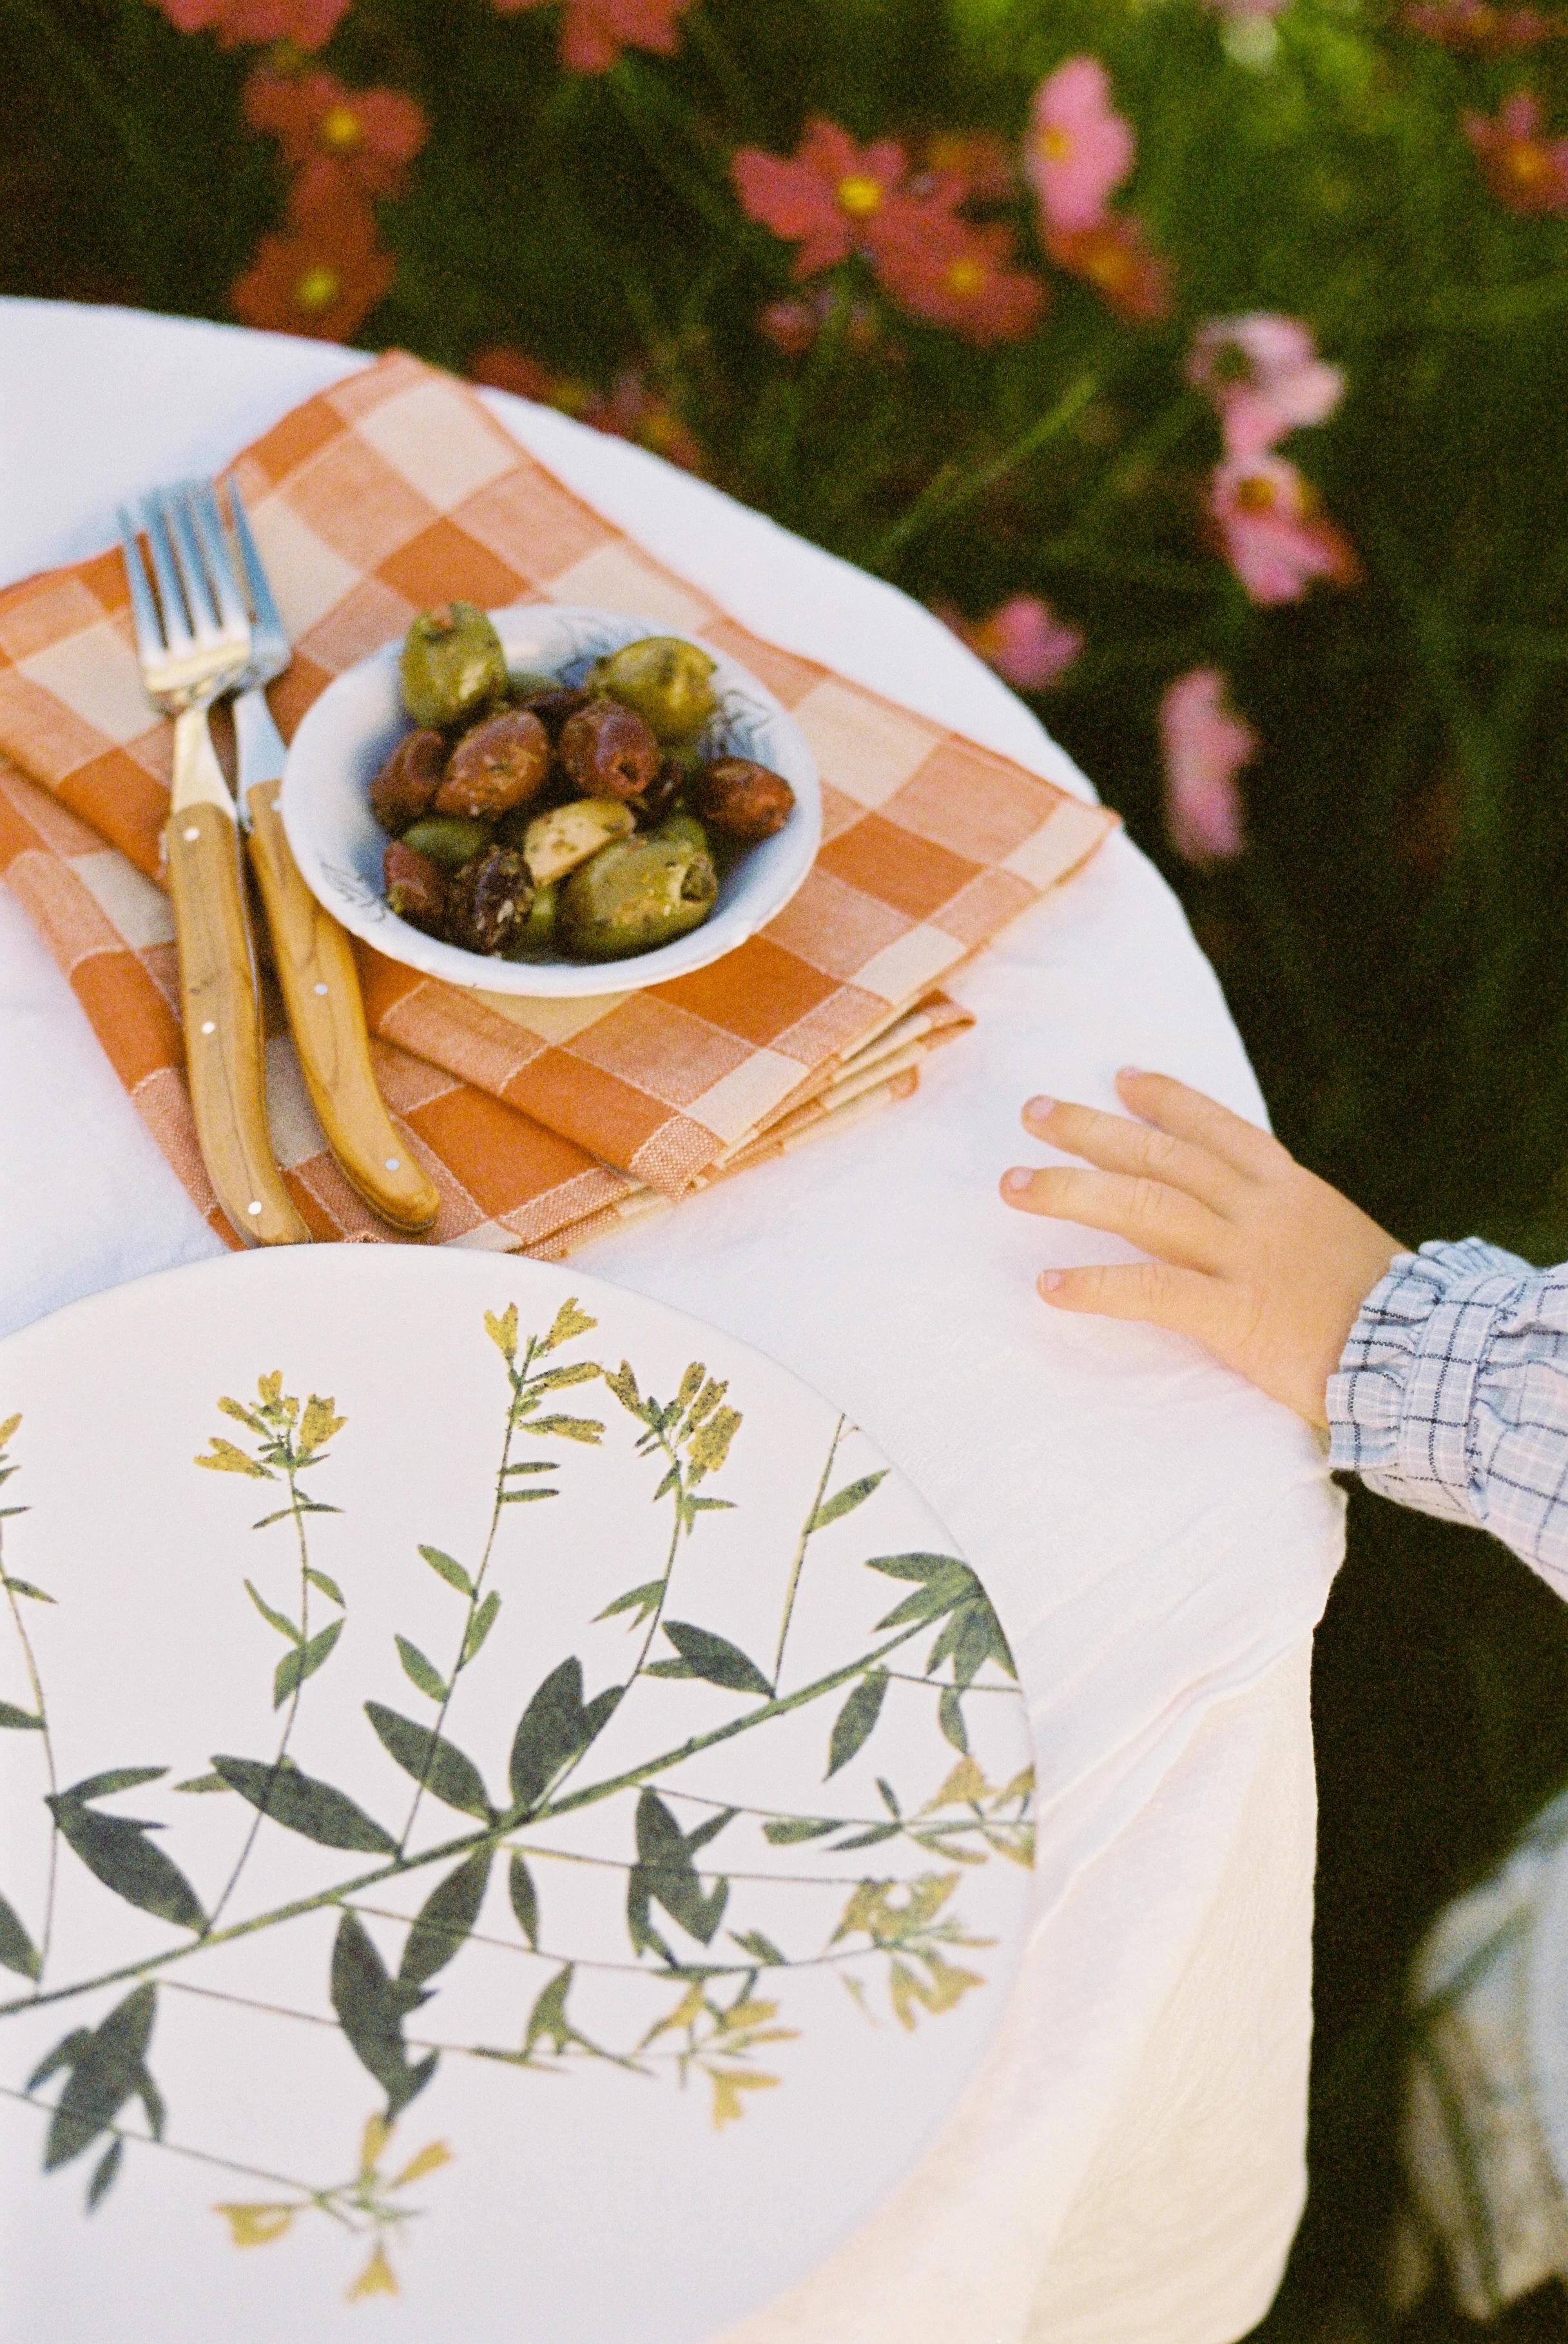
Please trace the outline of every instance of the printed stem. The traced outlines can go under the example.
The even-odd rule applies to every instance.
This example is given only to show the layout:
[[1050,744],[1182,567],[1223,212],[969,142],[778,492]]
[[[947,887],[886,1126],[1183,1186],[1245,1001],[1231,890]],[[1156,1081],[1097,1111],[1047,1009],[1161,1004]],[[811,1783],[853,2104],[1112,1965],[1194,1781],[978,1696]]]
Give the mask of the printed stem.
[[[346,2193],[354,2184],[339,2184],[320,2191],[295,2177],[261,2168],[165,2138],[159,2138],[111,2124],[101,2128],[110,2137],[132,2146],[157,2147],[176,2157],[243,2177],[248,2179],[299,2193],[302,2206],[319,2206],[325,2211],[332,2210],[327,2201]],[[49,2104],[14,2088],[0,2084],[0,2096],[47,2117],[53,2113]]]
[[796,1546],[784,1608],[773,1672],[773,1682],[775,1693],[782,1678],[783,1659],[806,1552],[817,1513],[822,1504],[846,1420],[842,1413],[838,1418],[832,1440],[814,1498],[803,1522]]
[[[0,1524],[0,1577],[26,1671],[36,1715],[42,1720],[41,1737],[50,1798],[57,1794],[58,1783],[52,1738],[41,1682],[31,1643],[19,1607],[17,1596],[4,1564],[4,1527]],[[57,1819],[52,1807],[43,1928],[40,1934],[38,1972],[35,1993],[41,1994],[52,1941],[60,1837]]]

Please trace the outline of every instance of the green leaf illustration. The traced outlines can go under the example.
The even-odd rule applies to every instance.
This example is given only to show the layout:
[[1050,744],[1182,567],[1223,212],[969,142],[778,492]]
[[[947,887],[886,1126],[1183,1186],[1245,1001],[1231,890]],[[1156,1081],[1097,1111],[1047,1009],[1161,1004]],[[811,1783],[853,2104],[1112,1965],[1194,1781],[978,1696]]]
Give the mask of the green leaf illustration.
[[516,1304],[511,1302],[499,1317],[488,1311],[482,1316],[485,1329],[510,1366],[516,1355],[519,1319]]
[[269,1479],[277,1478],[267,1468],[258,1463],[224,1438],[212,1434],[209,1439],[212,1454],[197,1456],[192,1461],[199,1467],[216,1471],[235,1472],[252,1478]]
[[890,1838],[898,1836],[903,1827],[900,1824],[889,1824],[873,1826],[855,1835],[836,1844],[835,1853],[857,1849],[879,1844]]
[[382,1745],[400,1766],[443,1803],[488,1823],[495,1818],[478,1768],[450,1741],[373,1700],[365,1703],[366,1713]]
[[730,1932],[733,1942],[760,1963],[771,1966],[786,1966],[786,1957],[774,1941],[760,1931]]
[[488,1846],[479,1850],[440,1882],[422,1905],[406,1941],[398,1975],[406,1984],[421,1985],[454,1958],[477,1923],[488,1882],[494,1850]]
[[946,1687],[940,1696],[938,1705],[938,1723],[943,1735],[960,1753],[967,1754],[969,1746],[959,1692],[952,1687]]
[[54,1605],[56,1600],[35,1584],[13,1576],[0,1576],[0,1583],[9,1591],[33,1601]]
[[170,1787],[176,1793],[190,1794],[227,1793],[230,1786],[213,1772],[208,1773],[173,1783]]
[[503,1504],[521,1502],[541,1501],[551,1499],[560,1494],[555,1488],[533,1487],[525,1489],[514,1489],[501,1492],[500,1502]]
[[313,1567],[307,1567],[303,1575],[309,1583],[341,1607],[346,1608],[346,1600],[338,1582],[326,1572]]
[[559,1664],[540,1684],[519,1721],[510,1756],[510,1778],[514,1814],[527,1814],[538,1807],[565,1767],[589,1747],[619,1701],[622,1688],[612,1686],[584,1705],[581,1663],[573,1656]]
[[582,1311],[574,1297],[567,1299],[561,1307],[548,1334],[538,1346],[541,1354],[548,1353],[578,1335],[592,1331],[598,1322]]
[[[705,1894],[693,1860],[693,1847],[713,1834],[706,1827],[688,1839],[670,1809],[652,1789],[642,1789],[634,1819],[639,1863],[632,1868],[628,1884],[628,1926],[634,1950],[652,1949],[667,1959],[668,1949],[649,1925],[650,1903],[657,1903],[690,1935],[704,1945],[712,1941],[727,1904],[730,1883],[721,1876]],[[718,1827],[731,1820],[731,1811],[724,1814]]]
[[765,1822],[763,1825],[764,1836],[772,1844],[777,1845],[794,1844],[823,1836],[842,1827],[841,1821],[807,1818],[779,1818]]
[[197,1934],[207,1926],[205,1912],[183,1873],[147,1835],[155,1826],[133,1819],[103,1814],[82,1802],[84,1791],[51,1796],[47,1801],[65,1839],[84,1864],[107,1887],[132,1905]]
[[522,1428],[531,1435],[549,1438],[558,1437],[585,1445],[600,1445],[605,1429],[602,1421],[563,1415],[544,1415],[527,1422]]
[[288,1764],[278,1765],[231,1756],[214,1756],[213,1768],[227,1784],[273,1821],[324,1846],[372,1854],[395,1854],[396,1841],[345,1794]]
[[502,1477],[539,1475],[557,1470],[556,1460],[531,1460],[510,1462],[501,1468]]
[[582,1361],[545,1370],[530,1378],[530,1389],[536,1392],[566,1388],[598,1379],[602,1370],[596,1362]]
[[276,1669],[274,1677],[273,1707],[278,1709],[306,1680],[319,1670],[329,1656],[342,1632],[343,1622],[339,1618],[308,1642],[285,1655]]
[[635,1616],[628,1624],[632,1627],[641,1626],[657,1607],[667,1581],[661,1577],[629,1591],[607,1605],[595,1618],[597,1622],[627,1612],[633,1612]]
[[464,1639],[459,1667],[465,1667],[475,1658],[490,1632],[501,1607],[500,1593],[492,1590],[484,1599],[473,1615]]
[[80,2155],[110,2127],[127,2100],[140,2097],[154,2137],[162,2137],[164,2105],[146,2065],[156,2016],[157,1987],[145,1982],[112,2010],[96,2030],[76,2029],[37,2067],[26,2086],[30,2093],[62,2067],[69,2070],[66,2085],[55,2107],[46,2137],[44,2162],[46,2171],[56,2169]]
[[541,2040],[548,2040],[558,2056],[575,2036],[566,2016],[566,2002],[573,1976],[573,1967],[569,1963],[547,1984],[534,2002],[528,2022],[524,2045],[525,2056]]
[[7,1702],[0,1701],[0,1729],[43,1731],[45,1723],[43,1718]]
[[774,1688],[753,1662],[734,1643],[687,1622],[666,1621],[663,1632],[693,1675],[728,1690],[771,1697]]
[[298,1626],[286,1616],[269,1605],[262,1597],[251,1581],[246,1579],[243,1583],[254,1604],[266,1622],[287,1641],[298,1646],[302,1640]]
[[512,1909],[520,1926],[531,1947],[538,1950],[539,1908],[535,1884],[525,1859],[520,1850],[511,1854],[509,1876],[509,1891]]
[[346,2038],[363,2066],[387,2094],[387,2120],[389,2124],[430,2081],[438,2062],[433,2050],[417,2064],[410,2063],[401,2030],[406,2018],[430,1997],[418,1985],[391,1978],[362,1924],[351,1911],[344,1910],[335,1941],[329,1979],[330,1998]]
[[880,1716],[889,1680],[885,1669],[875,1668],[868,1671],[852,1689],[834,1723],[830,1738],[826,1780],[855,1756],[874,1731]]
[[41,1974],[39,1955],[15,1909],[4,1896],[0,1894],[0,1965],[35,1983]]
[[440,1578],[459,1591],[470,1599],[474,1591],[472,1582],[468,1573],[460,1563],[439,1549],[422,1544],[417,1549],[421,1557]]
[[853,1510],[867,1500],[886,1477],[887,1469],[883,1469],[845,1486],[816,1508],[807,1527],[808,1535],[814,1533]]
[[98,1799],[160,1779],[168,1771],[165,1768],[154,1766],[114,1769],[91,1776],[67,1787],[59,1796],[77,1803],[86,1803]]
[[445,1681],[417,1646],[400,1634],[396,1634],[394,1640],[404,1673],[419,1691],[439,1704],[449,1699],[449,1689]]
[[986,1661],[992,1660],[1011,1678],[1017,1674],[1010,1649],[994,1610],[973,1571],[953,1557],[918,1553],[867,1559],[867,1567],[889,1576],[917,1582],[916,1590],[877,1623],[879,1629],[941,1621],[943,1627],[926,1663],[926,1674],[933,1673],[946,1658],[953,1658],[955,1680],[960,1689],[966,1688]]
[[111,2143],[98,2162],[90,2181],[85,2202],[86,2212],[93,2212],[107,2193],[117,2175],[123,2160],[124,2140],[116,2137]]

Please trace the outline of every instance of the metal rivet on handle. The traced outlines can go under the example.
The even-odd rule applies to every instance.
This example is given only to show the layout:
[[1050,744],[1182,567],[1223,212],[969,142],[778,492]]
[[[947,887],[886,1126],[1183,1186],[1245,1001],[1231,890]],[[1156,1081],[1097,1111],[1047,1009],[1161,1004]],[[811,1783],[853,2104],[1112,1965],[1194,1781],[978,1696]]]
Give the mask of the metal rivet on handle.
[[204,1035],[213,1035],[217,1029],[215,1021],[209,1019],[203,1022],[200,1027],[200,1032]]
[[264,1208],[260,1200],[252,1200],[248,1207],[248,1213],[252,1216],[259,1216]]
[[386,1160],[384,1168],[390,1172],[395,1172],[400,1168],[400,1159],[394,1157]]
[[195,825],[186,827],[182,834],[183,839],[188,843],[195,843],[199,839],[200,834],[199,828]]
[[329,989],[327,984],[323,982],[318,982],[313,988],[316,996],[326,997]]

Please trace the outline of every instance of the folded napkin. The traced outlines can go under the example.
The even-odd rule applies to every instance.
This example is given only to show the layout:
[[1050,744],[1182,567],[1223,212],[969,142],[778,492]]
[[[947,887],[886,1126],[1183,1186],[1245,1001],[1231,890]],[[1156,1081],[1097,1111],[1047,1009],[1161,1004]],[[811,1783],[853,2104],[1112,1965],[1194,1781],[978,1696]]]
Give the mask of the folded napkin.
[[[804,887],[764,931],[706,971],[643,991],[579,1001],[531,1001],[449,987],[359,947],[366,1003],[384,1093],[443,1195],[436,1239],[557,1255],[623,1219],[859,1116],[915,1087],[924,1054],[970,1021],[935,987],[968,953],[1090,855],[1116,818],[821,666],[762,642],[592,511],[514,442],[466,386],[396,352],[297,408],[234,465],[297,655],[269,696],[286,736],[332,677],[403,631],[419,610],[458,596],[491,608],[536,599],[601,606],[681,630],[742,661],[791,709],[823,773],[824,844]],[[184,1080],[168,914],[157,885],[172,731],[151,715],[138,682],[123,567],[116,551],[23,582],[0,599],[0,871],[28,907],[147,1124],[190,1193],[227,1238],[199,1160]],[[273,1134],[291,1191],[318,1237],[389,1238],[335,1170],[282,1030],[268,1045]]]

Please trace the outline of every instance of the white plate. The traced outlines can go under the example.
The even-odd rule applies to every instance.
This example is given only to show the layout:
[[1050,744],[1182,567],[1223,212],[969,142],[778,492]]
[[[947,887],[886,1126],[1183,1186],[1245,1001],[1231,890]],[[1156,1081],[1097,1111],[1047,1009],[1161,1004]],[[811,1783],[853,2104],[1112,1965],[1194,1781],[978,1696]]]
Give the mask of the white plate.
[[[689,2344],[720,2336],[804,2273],[866,2218],[916,2162],[994,2035],[1022,1946],[1028,1888],[1029,1742],[1022,1697],[987,1643],[990,1609],[925,1502],[823,1399],[763,1356],[660,1305],[549,1266],[460,1253],[349,1248],[271,1250],[153,1278],[79,1304],[0,1344],[0,1421],[11,1415],[0,1613],[0,2265],[6,2339],[93,2344],[120,2334],[180,2344],[363,2337],[366,2322],[398,2344]],[[507,1803],[519,1717],[554,1678],[555,1814],[501,1830],[481,1888],[482,1800]],[[973,1761],[960,1772],[954,1704],[925,1672],[965,1622],[975,1683],[958,1703]],[[291,1482],[261,1414],[268,1390],[312,1401],[287,1438],[312,1449]],[[465,1634],[470,1654],[444,1719],[446,1774],[417,1798],[415,1779]],[[572,1761],[575,1659],[588,1700],[628,1686],[592,1747]],[[262,1800],[288,1793],[294,1823],[199,1785],[218,1758]],[[707,1385],[728,1386],[656,1433],[633,1408]],[[390,1986],[411,1948],[429,1999],[402,2016]],[[511,1430],[510,1308],[532,1408]],[[314,1667],[290,1692],[301,1624]],[[546,1760],[524,1757],[517,1783],[537,1791]],[[383,2141],[386,2086],[407,2102]],[[156,1769],[119,1789],[92,1777]],[[47,1939],[40,1990],[25,1973]]]
[[[643,988],[703,968],[739,946],[779,912],[803,884],[821,841],[821,803],[814,761],[800,728],[748,670],[708,646],[721,711],[710,735],[710,754],[731,751],[769,766],[791,783],[797,803],[783,831],[748,851],[723,882],[715,909],[704,924],[683,938],[632,959],[593,965],[562,960],[516,964],[478,955],[428,936],[391,913],[383,897],[382,858],[387,840],[369,809],[369,785],[409,723],[397,690],[400,645],[392,642],[335,679],[307,712],[289,747],[280,803],[290,847],[310,890],[344,926],[390,958],[460,986],[529,997],[591,996]],[[511,670],[540,669],[574,683],[602,653],[644,636],[677,631],[657,622],[586,608],[531,603],[491,612]]]

